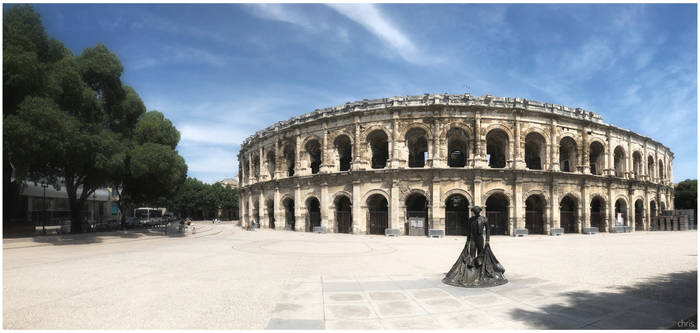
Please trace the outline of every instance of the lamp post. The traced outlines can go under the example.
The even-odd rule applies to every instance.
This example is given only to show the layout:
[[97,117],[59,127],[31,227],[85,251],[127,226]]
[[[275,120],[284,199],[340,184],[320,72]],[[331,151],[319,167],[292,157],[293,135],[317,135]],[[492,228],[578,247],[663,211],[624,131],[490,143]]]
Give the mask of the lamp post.
[[46,232],[45,228],[47,216],[46,207],[46,200],[45,193],[46,189],[48,186],[48,184],[42,182],[41,185],[41,186],[43,189],[43,214],[44,216],[42,228],[42,233],[45,234],[46,234]]

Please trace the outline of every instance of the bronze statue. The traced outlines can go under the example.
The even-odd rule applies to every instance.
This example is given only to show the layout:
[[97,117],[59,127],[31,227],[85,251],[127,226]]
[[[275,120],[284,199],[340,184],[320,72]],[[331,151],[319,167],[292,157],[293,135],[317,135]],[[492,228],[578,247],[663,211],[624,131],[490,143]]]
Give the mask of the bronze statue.
[[504,276],[505,269],[498,261],[489,246],[490,230],[486,217],[480,216],[481,208],[475,205],[471,210],[475,214],[467,221],[467,242],[457,261],[442,281],[446,284],[462,287],[487,287],[501,285],[509,282]]

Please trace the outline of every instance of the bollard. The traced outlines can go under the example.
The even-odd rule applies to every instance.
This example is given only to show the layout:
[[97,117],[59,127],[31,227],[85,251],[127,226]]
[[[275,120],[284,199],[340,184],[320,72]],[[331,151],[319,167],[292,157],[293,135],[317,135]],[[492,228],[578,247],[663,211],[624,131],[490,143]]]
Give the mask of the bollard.
[[192,234],[196,234],[196,230],[195,226],[192,226]]

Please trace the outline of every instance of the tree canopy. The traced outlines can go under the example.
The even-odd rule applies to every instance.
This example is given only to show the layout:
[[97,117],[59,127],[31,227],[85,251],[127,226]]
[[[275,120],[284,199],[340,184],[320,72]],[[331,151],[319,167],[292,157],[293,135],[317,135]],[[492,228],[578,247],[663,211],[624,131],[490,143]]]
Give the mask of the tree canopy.
[[697,209],[697,179],[687,179],[677,184],[674,193],[674,205],[675,209]]
[[[123,67],[119,59],[103,44],[88,48],[76,57],[59,41],[48,38],[39,16],[29,5],[15,5],[4,11],[3,80],[5,92],[3,99],[3,123],[4,184],[15,185],[25,179],[42,179],[59,186],[64,183],[69,198],[73,232],[79,232],[82,220],[81,211],[86,199],[98,188],[110,185],[123,189],[124,204],[133,199],[145,201],[172,194],[184,180],[187,169],[184,160],[175,149],[181,136],[170,121],[157,111],[146,112],[146,107],[134,89],[121,83]],[[14,170],[14,180],[8,170]]]

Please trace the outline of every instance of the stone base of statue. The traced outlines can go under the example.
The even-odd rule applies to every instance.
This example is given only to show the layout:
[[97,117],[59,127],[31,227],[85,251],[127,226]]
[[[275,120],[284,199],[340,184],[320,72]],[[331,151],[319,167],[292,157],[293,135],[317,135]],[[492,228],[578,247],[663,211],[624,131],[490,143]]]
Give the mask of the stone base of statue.
[[483,254],[475,257],[471,256],[474,246],[468,242],[465,246],[457,261],[443,279],[443,283],[454,286],[461,287],[474,288],[491,287],[506,284],[508,281],[504,276],[505,269],[498,261],[491,250],[489,243],[485,243]]

